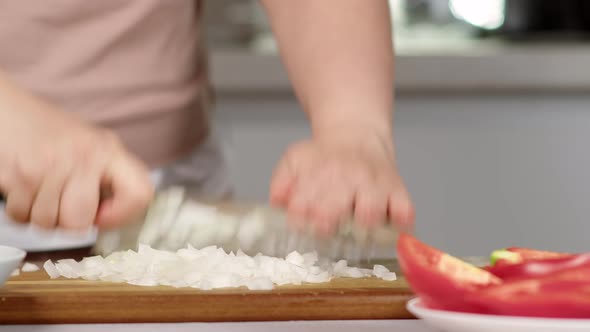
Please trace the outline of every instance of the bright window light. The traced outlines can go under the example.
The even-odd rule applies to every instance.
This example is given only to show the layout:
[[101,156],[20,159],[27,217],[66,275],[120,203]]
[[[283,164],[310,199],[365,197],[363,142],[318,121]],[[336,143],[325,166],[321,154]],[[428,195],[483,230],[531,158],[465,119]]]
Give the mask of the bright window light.
[[495,29],[501,26],[504,22],[505,15],[504,17],[505,0],[450,0],[449,3],[450,10],[455,17],[477,27],[489,30]]

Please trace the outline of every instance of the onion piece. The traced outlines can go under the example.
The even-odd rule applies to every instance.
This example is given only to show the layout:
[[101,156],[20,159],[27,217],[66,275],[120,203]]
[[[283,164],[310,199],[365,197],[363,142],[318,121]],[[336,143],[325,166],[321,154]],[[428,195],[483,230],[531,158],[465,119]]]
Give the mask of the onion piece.
[[61,275],[57,268],[55,266],[51,261],[52,260],[48,260],[43,264],[44,269],[51,279],[55,279],[60,277]]
[[384,280],[389,281],[393,281],[397,279],[397,277],[395,273],[394,272],[390,272],[387,268],[381,265],[374,265],[373,270],[373,275]]
[[22,272],[34,272],[39,270],[39,268],[37,265],[32,263],[27,262],[25,263],[24,263],[21,269]]

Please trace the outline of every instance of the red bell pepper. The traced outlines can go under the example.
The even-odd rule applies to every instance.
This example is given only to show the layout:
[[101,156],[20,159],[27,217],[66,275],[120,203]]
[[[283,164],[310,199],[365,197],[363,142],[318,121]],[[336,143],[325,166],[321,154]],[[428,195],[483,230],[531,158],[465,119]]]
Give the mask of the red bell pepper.
[[540,278],[532,278],[504,283],[466,294],[465,301],[489,314],[538,317],[569,318],[590,318],[590,266],[583,266],[576,269],[563,270]]
[[590,253],[574,255],[567,255],[544,259],[532,259],[520,262],[521,263],[512,263],[508,264],[504,263],[499,263],[485,269],[504,281],[531,278],[536,278],[564,271],[584,267],[590,268]]
[[478,308],[464,301],[465,295],[487,286],[501,283],[501,280],[489,272],[467,263],[423,243],[411,235],[401,233],[397,245],[398,258],[403,274],[413,290],[428,307],[449,310],[479,312]]
[[506,249],[507,251],[518,254],[525,260],[536,259],[541,259],[561,257],[565,256],[574,255],[570,253],[555,252],[539,250],[527,248],[517,247],[510,247]]
[[491,265],[504,264],[515,264],[531,260],[547,259],[570,256],[574,254],[547,251],[543,251],[534,249],[518,247],[510,247],[508,248],[494,251],[491,255]]

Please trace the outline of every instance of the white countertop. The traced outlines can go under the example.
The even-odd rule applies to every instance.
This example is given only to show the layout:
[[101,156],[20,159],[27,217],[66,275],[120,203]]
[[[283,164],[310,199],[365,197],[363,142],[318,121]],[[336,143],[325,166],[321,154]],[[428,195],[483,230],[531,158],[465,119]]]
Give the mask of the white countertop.
[[106,331],[113,332],[144,332],[148,331],[169,332],[198,332],[202,331],[213,332],[221,331],[248,332],[268,332],[272,331],[289,332],[301,331],[312,332],[356,332],[360,331],[383,332],[435,332],[435,330],[428,327],[419,320],[367,320],[365,321],[304,321],[282,322],[249,322],[227,323],[181,323],[159,324],[99,324],[77,325],[12,325],[0,326],[0,332],[26,332],[31,331],[54,332],[102,332]]
[[[590,59],[590,44],[573,43],[511,44],[490,40],[459,46],[445,47],[439,46],[433,48],[405,47],[396,55],[396,91],[421,92],[425,91],[444,92],[510,91],[523,91],[571,92],[590,91],[590,70],[588,66]],[[280,59],[272,48],[259,50],[242,48],[213,49],[211,59],[212,81],[218,92],[259,93],[285,92],[290,91],[290,84]]]

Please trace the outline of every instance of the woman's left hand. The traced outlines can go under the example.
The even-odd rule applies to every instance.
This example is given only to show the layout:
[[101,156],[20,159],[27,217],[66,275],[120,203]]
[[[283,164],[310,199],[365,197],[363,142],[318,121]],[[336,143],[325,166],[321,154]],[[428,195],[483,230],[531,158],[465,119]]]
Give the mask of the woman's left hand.
[[352,215],[357,223],[370,227],[385,221],[392,222],[398,229],[407,231],[413,227],[414,219],[414,208],[407,190],[398,172],[394,156],[393,141],[388,136],[383,137],[371,131],[355,134],[342,129],[341,134],[313,138],[294,144],[286,152],[278,164],[271,182],[270,198],[273,205],[286,209],[290,222],[298,228],[310,222],[314,229],[324,234],[329,234],[334,231],[339,221]]

